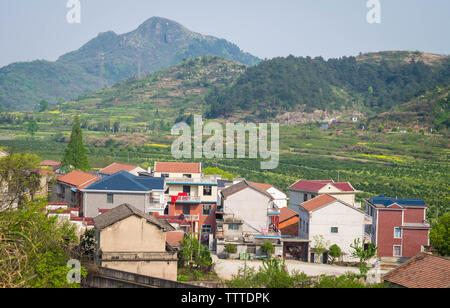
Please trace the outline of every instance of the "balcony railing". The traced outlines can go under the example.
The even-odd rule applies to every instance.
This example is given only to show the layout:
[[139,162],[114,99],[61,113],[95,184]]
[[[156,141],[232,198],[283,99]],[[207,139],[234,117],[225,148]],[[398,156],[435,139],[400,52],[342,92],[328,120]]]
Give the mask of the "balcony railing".
[[201,198],[197,196],[171,196],[169,197],[168,198],[168,202],[172,202],[176,200],[175,204],[176,203],[191,203],[195,202],[197,203],[201,202]]
[[184,216],[187,222],[188,220],[188,222],[195,221],[199,221],[200,219],[200,215],[184,215]]
[[272,208],[268,209],[268,215],[273,216],[280,215],[281,213],[280,209],[275,208]]
[[160,210],[161,209],[165,209],[165,205],[161,203],[159,201],[157,202],[150,202],[148,207],[151,209],[156,209]]

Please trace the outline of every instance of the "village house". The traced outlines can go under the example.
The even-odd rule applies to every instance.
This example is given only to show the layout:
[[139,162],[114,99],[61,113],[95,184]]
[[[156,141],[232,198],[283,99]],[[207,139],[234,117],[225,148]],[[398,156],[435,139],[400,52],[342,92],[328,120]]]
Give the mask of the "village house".
[[262,255],[261,246],[264,242],[273,242],[275,249],[275,255],[282,256],[283,252],[281,241],[281,234],[278,229],[279,223],[280,210],[275,206],[273,196],[263,189],[244,180],[238,183],[226,188],[221,191],[221,199],[219,208],[217,212],[216,249],[217,255],[222,255],[226,244],[232,244],[236,245],[238,254],[245,253],[252,255]]
[[102,177],[112,175],[120,171],[125,171],[138,177],[140,173],[143,173],[149,171],[140,167],[131,165],[122,164],[116,163],[114,163],[104,168],[99,171],[99,175]]
[[411,258],[423,251],[424,247],[429,246],[429,231],[431,228],[430,224],[426,221],[426,214],[427,206],[424,200],[420,199],[410,199],[392,198],[382,195],[368,199],[366,201],[365,211],[372,218],[372,224],[367,226],[365,232],[372,242],[378,246],[378,256],[396,258],[400,261],[405,258]]
[[202,174],[202,168],[201,163],[192,163],[170,162],[155,162],[154,167],[153,176],[156,177],[170,178],[179,179],[183,178],[194,179],[201,179],[203,175]]
[[274,199],[274,202],[276,206],[280,209],[287,207],[287,195],[281,190],[274,186],[270,184],[257,183],[253,182],[251,183],[263,189],[269,193],[270,194],[271,194]]
[[101,178],[92,174],[79,171],[75,170],[65,175],[58,176],[57,180],[54,184],[51,191],[51,202],[67,202],[71,208],[79,208],[81,211],[81,215],[83,215],[83,196],[82,189],[86,187],[99,180]]
[[166,178],[167,189],[165,193],[167,199],[168,207],[167,215],[172,216],[178,216],[183,215],[184,219],[188,221],[191,225],[190,231],[197,235],[201,236],[202,242],[212,242],[216,226],[216,221],[215,217],[217,202],[217,180],[213,179],[183,178]]
[[299,214],[296,212],[286,207],[280,209],[280,216],[279,229],[282,235],[296,237],[298,236],[299,226]]
[[40,163],[41,168],[42,167],[47,167],[51,168],[53,172],[58,172],[62,164],[61,162],[49,160],[45,160]]
[[106,176],[81,190],[83,193],[83,213],[85,217],[95,217],[103,212],[114,208],[125,203],[129,204],[141,211],[147,214],[152,214],[163,215],[166,204],[164,196],[165,186],[164,179],[142,176],[136,176],[125,171],[121,171],[110,176]]
[[428,253],[421,252],[407,262],[383,276],[384,283],[390,287],[397,288],[450,288],[450,258],[438,256]]
[[69,204],[66,202],[49,202],[47,206],[42,209],[46,213],[47,217],[57,217],[58,221],[63,222],[69,222],[75,226],[77,234],[81,235],[85,233],[85,231],[94,228],[94,223],[92,218],[80,217],[80,208],[69,208]]
[[175,281],[177,280],[177,257],[176,250],[171,247],[167,242],[167,233],[176,230],[165,221],[144,213],[129,204],[123,204],[94,218],[96,245],[96,250],[95,259],[98,266],[106,268],[158,278]]
[[351,249],[350,245],[357,239],[364,240],[364,227],[366,223],[371,223],[370,219],[363,211],[328,194],[324,194],[301,204],[299,214],[299,237],[310,241],[309,261],[314,262],[321,261],[326,264],[328,260],[328,253],[326,252],[321,256],[315,256],[315,241],[318,236],[323,236],[323,242],[329,242],[329,246],[336,244],[341,248],[343,261],[356,261],[351,256]]
[[335,182],[332,180],[324,180],[326,181],[316,180],[309,181],[305,180],[301,180],[293,184],[289,189],[290,195],[289,204],[289,208],[297,212],[299,211],[299,207],[301,204],[321,195],[326,194],[330,195],[350,205],[355,206],[355,197],[358,192],[349,182]]

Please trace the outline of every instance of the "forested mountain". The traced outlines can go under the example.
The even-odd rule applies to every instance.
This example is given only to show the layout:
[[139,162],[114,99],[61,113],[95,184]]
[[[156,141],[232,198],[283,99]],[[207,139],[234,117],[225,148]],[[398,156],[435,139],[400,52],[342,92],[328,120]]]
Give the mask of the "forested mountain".
[[[225,40],[192,32],[176,22],[163,18],[153,17],[146,21],[135,30],[129,33],[119,35],[111,31],[100,34],[76,51],[71,52],[62,56],[55,62],[39,61],[16,63],[0,68],[0,103],[4,110],[27,110],[32,109],[42,100],[47,100],[52,104],[73,98],[116,83],[139,74],[143,75],[161,70],[180,62],[184,59],[197,57],[203,55],[215,55],[248,65],[256,65],[261,60],[240,50],[237,46]],[[101,73],[101,66],[103,62],[103,69]]]
[[371,114],[389,110],[396,105],[410,100],[427,90],[432,89],[438,85],[444,86],[450,84],[450,57],[436,56],[427,65],[422,59],[427,55],[422,53],[390,52],[386,58],[386,53],[373,54],[325,60],[321,58],[299,57],[276,58],[262,62],[258,65],[250,68],[231,85],[227,87],[216,87],[206,96],[206,102],[212,107],[207,116],[212,118],[230,116],[238,112],[254,115],[260,118],[269,118],[286,111],[300,110],[310,112],[317,110],[331,111],[346,108],[350,108]]

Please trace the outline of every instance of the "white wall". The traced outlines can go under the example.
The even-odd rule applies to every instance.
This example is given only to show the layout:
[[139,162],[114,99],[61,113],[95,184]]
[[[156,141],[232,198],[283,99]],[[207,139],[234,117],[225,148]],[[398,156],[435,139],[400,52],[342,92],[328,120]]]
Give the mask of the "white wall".
[[268,210],[271,206],[271,199],[268,197],[250,188],[246,188],[228,197],[224,202],[224,211],[228,214],[235,214],[236,218],[241,218],[248,224],[249,224],[256,229],[254,229],[244,224],[243,228],[243,232],[252,232],[250,233],[260,232],[264,228],[269,228],[269,223]]
[[287,207],[287,195],[283,192],[273,187],[272,187],[266,191],[272,195],[275,200],[274,199],[274,203],[279,209]]
[[[356,238],[364,239],[364,213],[361,212],[343,204],[337,201],[310,213],[310,228],[309,239],[312,241],[310,246],[314,247],[314,236],[323,235],[325,240],[330,242],[330,245],[336,244],[341,248],[342,252],[348,254],[343,260],[349,260],[349,257],[352,250],[350,246]],[[338,227],[339,229],[338,234],[331,233],[331,227]]]

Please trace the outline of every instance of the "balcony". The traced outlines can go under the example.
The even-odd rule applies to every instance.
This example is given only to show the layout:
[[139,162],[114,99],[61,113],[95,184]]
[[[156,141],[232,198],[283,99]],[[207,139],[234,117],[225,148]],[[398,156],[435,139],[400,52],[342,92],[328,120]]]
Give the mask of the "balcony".
[[174,203],[201,203],[201,198],[197,196],[169,196],[167,202]]
[[186,220],[186,221],[190,222],[199,221],[200,219],[200,215],[184,215],[184,216]]
[[281,213],[280,209],[276,208],[271,208],[269,209],[268,210],[268,215],[271,216],[277,216],[281,214]]
[[149,209],[152,210],[164,210],[165,208],[165,204],[160,203],[159,201],[154,201],[156,202],[150,202],[148,206]]

